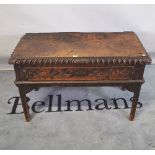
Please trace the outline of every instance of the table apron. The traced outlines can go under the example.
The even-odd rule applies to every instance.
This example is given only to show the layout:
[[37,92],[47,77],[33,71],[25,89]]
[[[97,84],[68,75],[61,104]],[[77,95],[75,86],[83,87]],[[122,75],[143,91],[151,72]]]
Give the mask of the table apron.
[[22,68],[22,67],[16,70],[16,80],[19,81],[102,81],[107,80],[111,81],[116,80],[141,80],[143,76],[139,76],[140,71],[138,73],[134,66],[113,66],[111,67],[26,67]]

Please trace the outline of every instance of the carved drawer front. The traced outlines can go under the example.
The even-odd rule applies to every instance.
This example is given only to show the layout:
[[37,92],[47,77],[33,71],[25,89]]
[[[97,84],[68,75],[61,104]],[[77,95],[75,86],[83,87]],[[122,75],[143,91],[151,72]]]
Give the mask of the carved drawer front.
[[131,66],[125,66],[123,67],[39,67],[26,67],[20,71],[19,78],[20,80],[35,81],[39,81],[60,80],[102,80],[126,80],[133,79],[133,74],[134,68]]

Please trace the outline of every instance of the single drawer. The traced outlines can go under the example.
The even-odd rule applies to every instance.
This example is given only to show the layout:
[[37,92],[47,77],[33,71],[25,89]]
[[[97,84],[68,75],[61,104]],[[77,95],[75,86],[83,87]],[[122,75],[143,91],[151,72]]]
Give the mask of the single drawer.
[[94,80],[128,80],[133,79],[134,66],[117,66],[115,67],[26,67],[20,70],[19,76],[19,80],[34,81],[40,81],[61,80]]

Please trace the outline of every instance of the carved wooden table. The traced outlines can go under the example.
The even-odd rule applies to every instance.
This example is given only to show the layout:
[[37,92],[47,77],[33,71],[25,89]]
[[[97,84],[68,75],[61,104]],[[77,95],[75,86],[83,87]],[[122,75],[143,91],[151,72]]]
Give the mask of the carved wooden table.
[[18,86],[23,108],[26,121],[30,121],[30,117],[28,105],[26,99],[26,93],[30,92],[32,89],[36,89],[40,87],[53,86],[120,86],[134,93],[132,105],[129,119],[132,120],[134,119],[137,104],[142,83],[144,83],[143,76],[144,69],[146,64],[150,64],[151,60],[134,32],[126,32],[104,33],[91,33],[67,32],[65,33],[28,33],[23,36],[18,44],[15,49],[9,61],[9,64],[14,64],[14,66],[16,77],[15,84]]

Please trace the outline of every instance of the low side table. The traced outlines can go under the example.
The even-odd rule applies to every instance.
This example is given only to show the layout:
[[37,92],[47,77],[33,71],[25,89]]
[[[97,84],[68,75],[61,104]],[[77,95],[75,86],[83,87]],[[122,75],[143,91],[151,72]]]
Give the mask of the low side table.
[[16,86],[18,86],[23,108],[26,121],[28,122],[31,120],[29,112],[29,108],[26,99],[26,93],[30,92],[31,90],[41,88],[39,87],[60,86],[120,86],[134,93],[133,98],[131,110],[129,119],[132,120],[134,119],[137,104],[140,92],[141,86],[144,82],[143,76],[145,65],[151,63],[151,60],[149,56],[146,52],[137,36],[134,32],[116,32],[104,33],[100,32],[94,33],[66,32],[62,32],[60,33],[28,33],[23,36],[19,42],[9,60],[9,64],[13,64],[15,72],[16,78],[15,82]]

